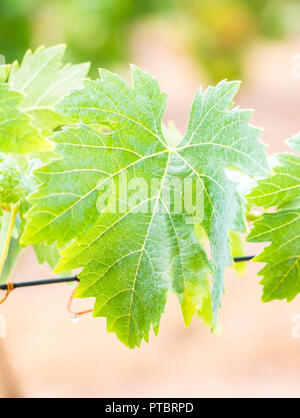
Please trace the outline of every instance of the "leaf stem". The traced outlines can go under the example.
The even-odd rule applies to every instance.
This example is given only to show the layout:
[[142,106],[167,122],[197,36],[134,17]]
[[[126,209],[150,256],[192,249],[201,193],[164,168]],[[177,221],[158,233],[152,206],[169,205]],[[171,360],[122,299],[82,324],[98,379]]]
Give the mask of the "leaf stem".
[[13,231],[14,226],[18,209],[18,205],[13,205],[15,206],[12,206],[11,214],[8,228],[3,247],[3,249],[2,253],[0,257],[0,276],[1,276],[5,261],[6,261],[7,256]]

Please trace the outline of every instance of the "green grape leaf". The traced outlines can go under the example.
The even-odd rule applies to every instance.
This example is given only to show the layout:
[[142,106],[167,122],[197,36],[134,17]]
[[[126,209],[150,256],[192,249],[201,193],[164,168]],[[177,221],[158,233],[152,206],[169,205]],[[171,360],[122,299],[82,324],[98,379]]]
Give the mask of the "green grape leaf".
[[[189,326],[195,313],[202,318],[205,323],[210,327],[212,327],[213,321],[213,316],[211,294],[211,288],[210,281],[208,275],[207,275],[205,280],[198,284],[198,286],[191,282],[186,284],[184,291],[183,298],[181,306],[184,320],[186,327]],[[207,235],[203,227],[199,224],[194,224],[194,233],[197,239],[204,249],[207,241]],[[173,144],[173,139],[171,143]]]
[[18,108],[22,102],[23,97],[20,93],[10,90],[8,84],[0,84],[0,152],[7,153],[24,153],[48,150],[52,148],[52,144],[43,137],[36,128],[31,125],[31,118],[27,115],[21,112]]
[[16,205],[20,207],[20,213],[23,214],[28,210],[29,204],[26,199],[36,188],[36,180],[33,174],[33,170],[39,167],[42,163],[36,159],[28,159],[27,156],[16,154],[5,155],[0,153],[0,207],[8,209],[12,205]]
[[24,187],[22,183],[22,175],[18,167],[14,158],[9,155],[7,158],[0,162],[0,206],[6,208],[19,202],[20,202],[24,195]]
[[[244,251],[243,240],[241,233],[230,230],[230,241],[232,257],[240,257],[244,255]],[[246,271],[247,267],[247,263],[245,262],[235,262],[233,266],[236,271],[239,275],[244,275]]]
[[[8,250],[0,277],[0,281],[6,281],[11,273],[17,261],[20,254],[24,247],[20,243],[20,237],[23,231],[24,223],[23,215],[29,209],[29,204],[26,199],[36,188],[35,179],[32,174],[32,170],[42,164],[37,160],[29,160],[25,156],[16,154],[7,155],[1,154],[0,159],[0,207],[4,209],[1,217],[0,236],[0,254],[3,253],[5,241],[9,230],[8,229],[11,217],[11,211],[13,207],[17,207],[19,212],[16,217],[15,223],[9,245]],[[55,244],[48,246],[39,244],[35,250],[39,263],[47,261],[52,269],[56,266],[58,259],[58,252]]]
[[43,244],[34,244],[33,247],[39,264],[43,264],[45,261],[53,271],[58,262],[59,256],[56,244],[47,245]]
[[63,125],[67,120],[54,111],[54,106],[66,95],[73,89],[77,89],[82,87],[82,81],[86,76],[89,70],[89,63],[85,63],[76,65],[63,65],[62,60],[65,50],[65,45],[58,45],[48,48],[40,47],[33,53],[29,50],[26,54],[21,65],[16,62],[13,64],[10,72],[9,83],[13,90],[18,91],[24,95],[24,99],[20,107],[22,111],[32,116],[34,124],[44,132],[50,132],[58,126]]
[[[267,302],[276,299],[291,301],[300,291],[300,178],[300,158],[297,154],[285,153],[276,156],[280,165],[275,167],[273,176],[259,181],[257,187],[248,195],[248,199],[251,204],[258,206],[262,206],[267,209],[276,208],[272,213],[264,213],[262,218],[255,222],[248,239],[251,242],[271,242],[254,260],[258,262],[266,263],[265,267],[258,273],[264,277],[261,282],[264,287],[263,294],[263,301]],[[300,151],[300,133],[287,142],[295,151]]]
[[299,133],[294,136],[286,141],[289,146],[294,150],[299,153],[300,153],[300,133]]
[[[62,60],[65,48],[62,44],[49,48],[40,47],[35,53],[28,50],[20,66],[16,61],[12,66],[6,65],[0,65],[0,202],[0,206],[10,213],[13,204],[18,210],[19,233],[17,237],[12,237],[7,254],[4,265],[0,259],[3,270],[1,275],[2,279],[7,277],[16,260],[21,248],[19,241],[20,235],[23,231],[24,223],[23,215],[29,208],[29,202],[25,199],[35,190],[36,182],[32,175],[32,170],[53,158],[58,157],[53,151],[53,144],[44,137],[53,133],[54,129],[70,120],[54,111],[54,106],[73,89],[82,88],[82,79],[86,76],[89,69],[89,64],[72,65],[63,65]],[[58,257],[56,244],[49,246],[40,244],[34,248],[39,262],[47,261],[53,269],[57,263]],[[3,226],[2,235],[6,232]]]
[[[156,332],[170,292],[174,292],[181,303],[186,323],[190,322],[192,314],[196,311],[209,322],[209,312],[213,312],[211,323],[215,323],[223,292],[225,267],[232,264],[228,234],[230,229],[245,228],[240,216],[242,202],[236,191],[236,184],[226,177],[226,168],[233,166],[245,172],[250,176],[266,175],[268,168],[263,146],[258,139],[262,131],[248,124],[252,112],[231,108],[233,98],[239,87],[239,82],[221,82],[217,87],[197,92],[193,105],[186,135],[177,146],[168,144],[162,132],[162,119],[166,104],[166,95],[161,93],[156,80],[133,65],[132,69],[133,89],[117,75],[101,70],[99,81],[84,81],[84,89],[74,92],[59,104],[57,111],[80,122],[77,127],[65,129],[52,137],[57,152],[61,157],[35,172],[41,188],[31,196],[32,207],[26,215],[28,222],[22,239],[23,243],[57,242],[60,248],[73,240],[62,252],[62,257],[56,272],[83,267],[76,297],[96,297],[94,315],[107,317],[108,331],[115,332],[120,340],[130,347],[139,346],[143,338],[147,341],[151,324]],[[194,234],[193,223],[200,223],[209,238],[212,256],[210,262],[203,247]],[[190,190],[176,199],[169,195],[172,182],[175,196],[186,179],[193,181]],[[198,197],[193,211],[186,207],[184,199],[190,195]],[[212,299],[206,277],[213,272]],[[143,179],[147,189],[131,186],[138,179]],[[174,209],[175,201],[182,204],[181,211]],[[132,191],[125,198],[123,190],[128,188]],[[110,132],[100,130],[105,125]]]

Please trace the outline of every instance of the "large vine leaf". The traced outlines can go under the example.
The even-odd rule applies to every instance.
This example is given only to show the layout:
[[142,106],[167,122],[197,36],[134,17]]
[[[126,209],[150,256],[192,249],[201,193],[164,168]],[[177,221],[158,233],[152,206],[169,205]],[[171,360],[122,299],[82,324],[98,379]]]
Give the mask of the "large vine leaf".
[[[62,252],[62,259],[56,271],[83,267],[76,296],[81,297],[96,297],[94,316],[106,316],[109,331],[116,332],[118,338],[130,347],[138,346],[143,338],[147,341],[151,323],[156,331],[170,290],[178,296],[187,324],[195,311],[206,318],[210,318],[209,310],[213,309],[214,323],[224,289],[224,266],[232,264],[228,235],[230,229],[245,229],[244,221],[241,217],[242,199],[238,196],[235,184],[226,177],[226,168],[233,166],[251,175],[266,175],[268,169],[263,145],[259,142],[260,130],[249,125],[250,112],[231,108],[233,98],[240,85],[236,82],[222,82],[215,88],[210,87],[204,92],[200,89],[195,98],[186,135],[178,146],[170,146],[162,133],[162,122],[167,96],[160,91],[156,80],[133,65],[132,70],[134,88],[130,87],[118,76],[107,71],[100,71],[100,80],[84,82],[84,89],[72,93],[56,109],[65,115],[81,122],[80,126],[65,129],[51,137],[61,158],[38,170],[36,175],[42,187],[30,197],[33,207],[27,214],[28,222],[23,238],[24,243],[55,242],[61,247],[73,240]],[[183,182],[187,177],[202,188],[192,188],[203,197],[200,204],[204,217],[194,217],[193,221],[201,224],[209,238],[212,256],[210,262],[202,246],[195,236],[190,214],[171,210],[167,196],[170,182],[175,178]],[[150,195],[139,189],[126,200],[123,194],[124,186],[138,178],[143,178],[148,186],[154,177],[157,185]],[[207,274],[213,271],[212,308]],[[110,131],[105,133],[99,129],[106,125]],[[106,205],[102,202],[106,195]]]
[[[248,238],[249,242],[272,242],[265,250],[255,258],[255,261],[266,263],[265,267],[259,273],[265,278],[260,282],[264,285],[263,296],[263,301],[267,302],[276,299],[285,299],[290,302],[300,291],[300,173],[300,157],[295,154],[286,153],[276,156],[280,165],[274,167],[274,174],[270,177],[264,180],[259,181],[257,186],[248,197],[250,203],[256,206],[262,206],[267,209],[276,207],[276,211],[272,213],[264,213],[262,218],[256,222]],[[287,142],[294,150],[300,152],[300,133]]]

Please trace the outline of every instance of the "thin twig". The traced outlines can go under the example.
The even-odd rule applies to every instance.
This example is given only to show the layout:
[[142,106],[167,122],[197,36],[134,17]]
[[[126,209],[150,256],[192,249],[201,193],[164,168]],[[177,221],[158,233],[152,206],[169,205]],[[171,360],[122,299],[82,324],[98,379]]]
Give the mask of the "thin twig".
[[234,260],[235,263],[240,262],[250,261],[256,257],[254,256],[243,256],[239,257],[235,257]]
[[[55,284],[62,283],[79,281],[79,280],[75,275],[74,277],[70,277],[56,278],[40,280],[35,281],[19,282],[13,283],[13,285],[14,289],[26,287],[37,286],[42,285]],[[7,290],[7,285],[6,283],[0,285],[0,290]]]

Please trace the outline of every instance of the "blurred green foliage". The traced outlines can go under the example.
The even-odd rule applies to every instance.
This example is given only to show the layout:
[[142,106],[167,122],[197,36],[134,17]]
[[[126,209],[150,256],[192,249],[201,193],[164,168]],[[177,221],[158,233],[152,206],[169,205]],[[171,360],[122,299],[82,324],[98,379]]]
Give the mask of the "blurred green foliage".
[[241,78],[244,68],[244,59],[245,53],[253,40],[259,38],[280,39],[299,30],[300,6],[299,0],[211,0],[207,1],[197,0],[185,0],[184,26],[188,27],[187,36],[189,40],[190,48],[196,55],[210,77],[214,82],[226,78],[232,79]]
[[47,46],[62,42],[68,45],[68,59],[75,61],[93,61],[94,69],[100,66],[109,66],[118,61],[128,60],[129,50],[128,43],[130,35],[130,30],[133,24],[138,18],[147,14],[167,10],[173,7],[173,0],[37,0],[0,0],[0,53],[4,55],[8,62],[23,57],[25,49],[34,48],[43,43]]
[[75,62],[89,60],[93,62],[93,73],[98,66],[110,67],[117,62],[130,60],[130,52],[129,41],[135,22],[148,15],[158,15],[173,25],[186,42],[186,48],[196,55],[210,78],[215,81],[225,77],[230,78],[240,77],[243,70],[243,57],[251,41],[259,36],[274,38],[281,38],[289,33],[292,28],[297,28],[300,14],[300,0],[124,0],[0,0],[0,53],[6,56],[8,62],[20,58],[29,47],[34,48],[41,44],[50,45],[61,42],[68,43],[68,59]]

